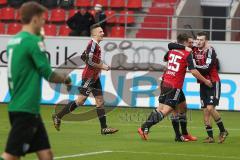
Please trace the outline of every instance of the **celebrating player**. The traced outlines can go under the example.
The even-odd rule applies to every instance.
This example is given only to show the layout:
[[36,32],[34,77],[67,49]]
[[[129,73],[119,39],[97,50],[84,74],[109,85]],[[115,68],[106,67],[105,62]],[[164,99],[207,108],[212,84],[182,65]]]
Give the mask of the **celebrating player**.
[[[187,114],[186,116],[187,110],[187,105],[186,101],[185,96],[183,96],[180,104],[178,104],[177,108],[178,108],[177,110],[173,110],[170,119],[171,117],[172,124],[175,134],[175,141],[182,142],[192,141],[196,141],[197,139],[197,137],[190,135],[187,129]],[[193,46],[193,38],[187,35],[184,36],[188,36],[187,44],[188,45],[184,47],[190,51]],[[167,62],[168,60],[168,51],[164,57],[164,61]],[[180,126],[181,128],[181,133],[180,130]],[[188,47],[190,48],[187,48]]]
[[[163,80],[161,84],[161,92],[159,98],[159,106],[155,109],[152,112],[147,119],[138,130],[139,135],[140,135],[143,140],[147,140],[148,138],[149,129],[154,125],[158,123],[164,119],[164,117],[174,110],[175,110],[177,105],[182,102],[184,95],[182,88],[183,83],[186,72],[187,67],[194,76],[208,86],[211,87],[212,85],[210,81],[206,79],[195,69],[194,64],[193,58],[191,53],[184,50],[171,50],[168,54],[168,64],[167,69],[163,76]],[[188,37],[184,34],[180,34],[177,38],[178,43],[182,44],[186,46],[187,41]]]
[[[228,131],[225,128],[221,119],[221,117],[215,107],[219,104],[220,97],[221,91],[221,84],[220,79],[218,73],[219,63],[218,65],[217,55],[213,47],[208,44],[208,34],[205,32],[201,32],[197,34],[197,41],[196,39],[197,46],[193,46],[193,57],[195,61],[196,65],[196,67],[199,71],[205,78],[210,80],[213,84],[213,87],[210,88],[205,85],[199,81],[200,85],[200,91],[201,107],[203,108],[204,118],[204,122],[208,137],[203,141],[206,143],[214,143],[215,141],[213,135],[213,131],[210,119],[212,117],[215,121],[218,127],[220,132],[219,137],[219,143],[223,143],[228,135]],[[169,44],[170,49],[181,49],[185,48],[184,46],[176,44]]]
[[86,62],[86,66],[82,74],[82,78],[83,80],[81,85],[80,94],[76,100],[74,101],[69,102],[60,112],[53,115],[53,119],[54,125],[57,130],[60,130],[61,120],[63,116],[71,112],[77,108],[79,106],[84,104],[90,93],[92,93],[95,98],[96,104],[96,109],[98,117],[100,122],[101,128],[101,134],[110,134],[114,133],[118,131],[118,129],[108,127],[106,122],[106,118],[104,106],[104,102],[101,83],[99,78],[101,70],[106,70],[107,72],[110,68],[110,67],[101,61],[101,50],[99,44],[103,39],[104,33],[102,28],[98,25],[95,25],[91,26],[91,32],[92,40],[90,40],[86,49],[84,62],[85,61]]
[[40,111],[41,87],[41,78],[44,78],[50,82],[70,84],[71,82],[70,78],[62,74],[52,71],[45,53],[44,44],[40,35],[40,31],[45,22],[44,15],[46,8],[35,2],[27,2],[22,5],[20,9],[21,21],[23,25],[22,31],[9,40],[7,47],[8,65],[8,81],[11,98],[9,103],[8,110],[11,127],[5,151],[2,155],[1,160],[16,160],[28,153],[36,152],[39,160],[53,160],[53,155],[50,146],[47,133],[41,118]]

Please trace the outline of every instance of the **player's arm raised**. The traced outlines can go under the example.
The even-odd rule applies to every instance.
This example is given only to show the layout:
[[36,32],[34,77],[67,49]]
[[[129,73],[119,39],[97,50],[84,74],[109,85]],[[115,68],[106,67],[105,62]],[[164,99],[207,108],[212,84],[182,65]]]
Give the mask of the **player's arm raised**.
[[195,68],[194,61],[191,53],[190,53],[187,58],[189,72],[190,71],[194,77],[201,81],[206,85],[210,87],[212,87],[212,84],[210,80],[208,80],[201,75],[199,71]]

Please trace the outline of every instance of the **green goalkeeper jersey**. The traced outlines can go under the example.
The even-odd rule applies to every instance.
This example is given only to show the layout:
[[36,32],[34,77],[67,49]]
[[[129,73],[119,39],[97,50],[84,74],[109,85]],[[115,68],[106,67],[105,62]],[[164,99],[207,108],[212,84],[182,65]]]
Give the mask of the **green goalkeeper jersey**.
[[35,114],[39,114],[40,110],[41,90],[41,78],[43,77],[48,80],[52,72],[51,68],[46,55],[45,52],[44,44],[41,38],[28,32],[20,32],[11,39],[9,41],[7,46],[8,68],[8,82],[11,98],[8,108],[8,112],[26,112]]

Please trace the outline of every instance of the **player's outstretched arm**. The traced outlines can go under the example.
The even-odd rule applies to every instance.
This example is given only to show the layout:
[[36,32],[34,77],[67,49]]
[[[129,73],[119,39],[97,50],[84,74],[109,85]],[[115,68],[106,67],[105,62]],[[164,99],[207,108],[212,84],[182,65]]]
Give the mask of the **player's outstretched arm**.
[[63,83],[67,85],[71,85],[71,80],[69,76],[68,76],[64,73],[59,73],[55,71],[53,71],[48,80],[49,82],[58,83]]
[[190,70],[190,71],[194,77],[201,81],[202,82],[206,85],[210,87],[212,87],[212,84],[210,80],[208,80],[202,76],[198,70],[197,69],[194,69]]

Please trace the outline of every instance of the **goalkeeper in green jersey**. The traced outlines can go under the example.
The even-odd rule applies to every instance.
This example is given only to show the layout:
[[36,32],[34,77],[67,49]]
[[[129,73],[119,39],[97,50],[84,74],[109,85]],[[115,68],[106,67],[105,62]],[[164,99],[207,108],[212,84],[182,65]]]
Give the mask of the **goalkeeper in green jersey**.
[[65,83],[66,85],[70,85],[71,81],[69,77],[62,73],[57,73],[52,70],[45,53],[45,49],[40,32],[45,22],[44,15],[46,8],[35,2],[28,2],[21,5],[20,11],[21,21],[23,25],[22,30],[9,41],[7,46],[8,66],[8,81],[11,98],[9,103],[8,110],[11,127],[6,146],[5,151],[0,158],[0,160],[16,160],[28,153],[36,152],[39,160],[53,160],[53,155],[50,146],[47,133],[41,118],[40,111],[41,87],[41,81],[42,77],[49,82],[60,83]]

